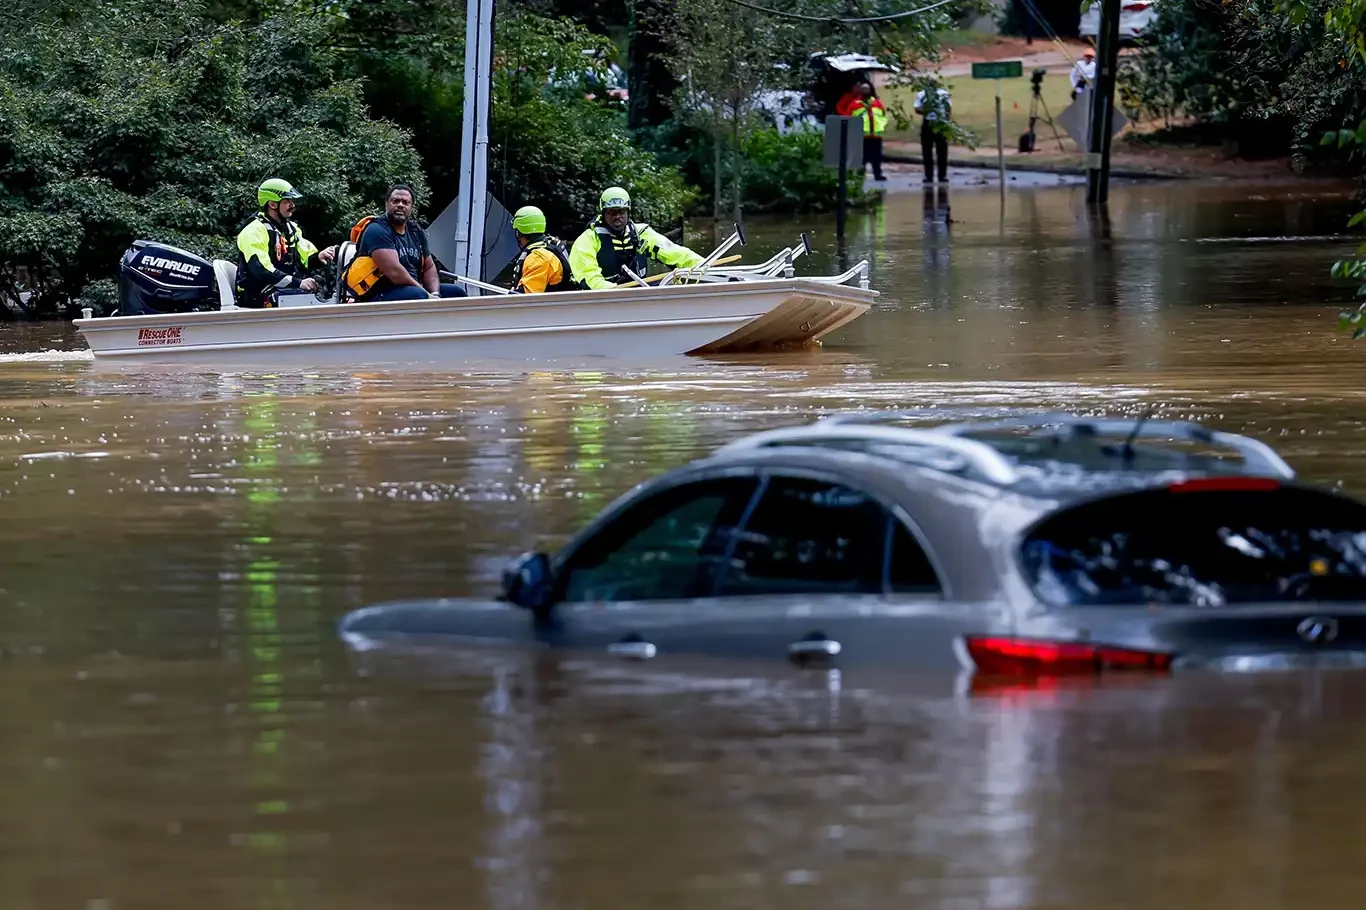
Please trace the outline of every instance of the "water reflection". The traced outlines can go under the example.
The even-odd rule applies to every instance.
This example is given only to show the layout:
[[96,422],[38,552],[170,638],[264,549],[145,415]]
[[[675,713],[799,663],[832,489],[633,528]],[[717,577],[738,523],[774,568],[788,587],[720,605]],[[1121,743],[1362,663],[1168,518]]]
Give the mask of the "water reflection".
[[[852,407],[919,407],[960,418],[1038,407],[1203,420],[1270,441],[1309,479],[1366,493],[1361,349],[1333,336],[1327,264],[1344,252],[1345,194],[1141,185],[1114,189],[1107,223],[1072,187],[1006,193],[930,187],[851,218],[846,257],[870,259],[882,298],[821,351],[692,361],[661,370],[238,371],[94,370],[68,329],[30,326],[7,334],[0,356],[0,499],[8,518],[0,532],[0,725],[3,729],[0,877],[18,905],[374,907],[439,905],[575,907],[622,903],[718,908],[735,906],[1212,907],[1352,906],[1362,887],[1355,876],[1356,749],[1365,734],[1357,676],[1178,679],[1089,688],[981,691],[958,681],[687,661],[637,669],[583,656],[512,655],[490,650],[346,654],[332,626],[345,611],[384,599],[486,593],[510,554],[555,546],[629,486],[747,432]],[[832,221],[753,225],[755,256],[809,228],[818,249],[807,268],[837,269]]]

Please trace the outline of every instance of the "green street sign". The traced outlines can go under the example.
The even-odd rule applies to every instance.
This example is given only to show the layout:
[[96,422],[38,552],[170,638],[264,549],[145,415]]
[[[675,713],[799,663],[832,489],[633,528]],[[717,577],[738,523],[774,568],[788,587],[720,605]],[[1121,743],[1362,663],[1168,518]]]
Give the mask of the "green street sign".
[[973,79],[988,79],[1017,78],[1022,77],[1023,71],[1022,61],[1018,60],[1006,61],[976,62],[972,64],[971,75]]

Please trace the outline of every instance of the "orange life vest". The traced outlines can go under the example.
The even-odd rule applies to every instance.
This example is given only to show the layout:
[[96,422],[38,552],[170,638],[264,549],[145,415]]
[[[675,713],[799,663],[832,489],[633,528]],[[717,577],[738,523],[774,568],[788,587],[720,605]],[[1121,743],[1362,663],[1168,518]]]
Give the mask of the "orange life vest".
[[[363,297],[384,276],[371,256],[356,256],[347,267],[343,282],[356,298]],[[358,246],[362,234],[370,223],[383,215],[372,214],[365,216],[354,225],[349,234],[350,242]]]

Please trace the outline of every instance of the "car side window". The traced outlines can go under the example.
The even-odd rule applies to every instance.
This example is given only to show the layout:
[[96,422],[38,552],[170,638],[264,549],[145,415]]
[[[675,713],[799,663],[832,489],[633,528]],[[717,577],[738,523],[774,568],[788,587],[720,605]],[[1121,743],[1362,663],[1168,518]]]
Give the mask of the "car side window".
[[627,601],[689,598],[710,595],[731,537],[758,485],[753,477],[725,477],[680,484],[635,502],[576,550],[561,569],[561,601]]
[[772,477],[739,535],[718,593],[731,596],[795,593],[833,593],[870,594],[882,592],[889,512],[873,498],[850,487],[806,478]]
[[942,594],[942,584],[924,548],[902,521],[893,516],[889,516],[887,558],[888,590],[894,593]]

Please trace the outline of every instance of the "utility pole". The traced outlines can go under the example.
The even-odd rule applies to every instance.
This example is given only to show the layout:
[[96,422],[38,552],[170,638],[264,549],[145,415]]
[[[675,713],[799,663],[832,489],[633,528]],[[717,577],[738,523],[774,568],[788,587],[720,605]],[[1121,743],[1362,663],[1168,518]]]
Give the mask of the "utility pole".
[[[454,268],[464,277],[483,280],[483,253],[487,200],[487,158],[494,0],[468,0],[465,53],[465,93],[462,126],[459,194],[460,204],[457,215],[455,258]],[[479,289],[474,286],[465,286],[470,295],[479,295]]]
[[1102,4],[1099,31],[1098,61],[1095,84],[1092,94],[1092,103],[1086,162],[1088,177],[1087,203],[1103,203],[1108,201],[1108,187],[1119,38],[1120,0],[1094,0]]

